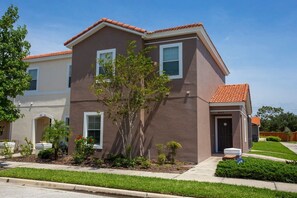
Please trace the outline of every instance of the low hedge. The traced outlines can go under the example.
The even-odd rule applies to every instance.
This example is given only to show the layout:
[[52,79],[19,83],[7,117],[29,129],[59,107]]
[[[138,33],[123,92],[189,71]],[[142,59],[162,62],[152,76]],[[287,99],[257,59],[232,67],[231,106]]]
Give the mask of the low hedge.
[[268,136],[267,138],[266,136],[266,141],[280,142],[281,140],[282,139],[276,136]]
[[264,180],[271,181],[275,181],[291,183],[297,183],[297,166],[292,164],[288,164],[274,161],[259,159],[249,157],[247,158],[243,158],[244,162],[239,164],[234,160],[222,161],[218,164],[216,171],[216,176],[223,177],[242,178],[249,179]]

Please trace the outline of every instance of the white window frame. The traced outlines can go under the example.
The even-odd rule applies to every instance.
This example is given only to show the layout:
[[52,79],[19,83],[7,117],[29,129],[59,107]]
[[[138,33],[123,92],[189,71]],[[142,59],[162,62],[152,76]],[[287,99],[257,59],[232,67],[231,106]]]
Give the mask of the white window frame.
[[[67,84],[66,85],[67,89],[71,89],[72,88],[68,86],[69,84],[69,79],[70,71],[70,67],[72,67],[72,64],[67,64],[67,75],[66,80],[67,78],[66,82]],[[72,71],[71,73],[71,79],[72,77]],[[71,72],[72,70],[74,68],[71,68]]]
[[87,120],[88,116],[100,116],[100,123],[101,121],[100,125],[101,129],[100,127],[100,144],[94,144],[94,149],[102,149],[103,147],[103,130],[104,122],[103,124],[104,120],[104,112],[84,112],[84,118],[83,133],[83,137],[87,138],[88,130],[88,121],[87,123],[88,119]]
[[112,61],[114,61],[116,57],[116,49],[114,48],[110,49],[100,50],[97,51],[96,66],[96,76],[99,75],[99,65],[100,67],[99,61],[100,55],[106,53],[112,53]]
[[179,79],[183,78],[183,63],[182,42],[178,43],[176,43],[160,45],[159,49],[160,49],[159,53],[160,57],[160,74],[164,73],[163,72],[163,53],[165,48],[178,47],[178,51],[179,61],[178,59],[179,65],[179,74],[177,75],[173,75],[169,76],[169,79]]
[[36,86],[36,90],[27,90],[25,91],[32,92],[37,92],[39,89],[39,67],[31,67],[27,69],[27,72],[29,75],[29,71],[32,70],[37,70],[37,79]]

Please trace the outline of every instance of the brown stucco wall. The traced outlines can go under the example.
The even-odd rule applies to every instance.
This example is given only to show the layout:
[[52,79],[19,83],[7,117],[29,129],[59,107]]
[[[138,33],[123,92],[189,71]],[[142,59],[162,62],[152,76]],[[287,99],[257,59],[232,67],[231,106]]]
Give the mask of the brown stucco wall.
[[225,84],[225,77],[212,57],[201,41],[198,39],[196,40],[197,46],[197,86],[198,99],[197,102],[197,122],[198,134],[197,138],[198,146],[198,163],[206,159],[211,156],[212,149],[211,144],[211,128],[209,102],[219,85]]
[[[177,158],[184,161],[198,162],[197,143],[197,83],[196,50],[196,41],[197,37],[189,39],[187,37],[192,37],[196,35],[186,35],[188,36],[174,37],[163,39],[154,40],[148,42],[158,42],[153,44],[156,48],[150,54],[153,60],[159,63],[159,46],[165,44],[182,42],[183,48],[183,79],[175,79],[170,82],[169,86],[171,89],[169,96],[160,104],[157,111],[149,116],[146,116],[146,127],[145,135],[148,141],[145,145],[150,144],[151,157],[156,158],[157,153],[155,145],[159,143],[165,143],[172,140],[180,142],[183,147],[178,153]],[[187,38],[186,40],[173,41],[169,42],[164,42],[165,40],[180,39],[182,38]],[[191,91],[189,95],[186,94],[187,91]]]
[[[90,92],[90,85],[92,84],[95,74],[95,68],[97,52],[99,50],[116,48],[116,54],[125,54],[129,41],[135,40],[139,51],[143,46],[143,42],[140,36],[109,27],[105,27],[73,47],[72,64],[72,83],[71,88],[70,121],[70,126],[73,132],[69,144],[69,148],[70,154],[74,149],[74,140],[77,136],[83,134],[83,120],[84,112],[89,112],[104,111],[104,107],[97,102],[96,101],[96,97]],[[99,150],[99,154],[102,155],[110,151],[114,152],[121,146],[117,134],[117,130],[108,119],[106,113],[104,117],[103,150]]]

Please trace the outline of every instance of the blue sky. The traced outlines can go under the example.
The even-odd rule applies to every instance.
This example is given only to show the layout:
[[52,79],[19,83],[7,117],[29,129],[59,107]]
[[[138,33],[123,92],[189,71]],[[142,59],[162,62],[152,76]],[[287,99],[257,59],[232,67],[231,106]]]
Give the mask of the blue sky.
[[243,1],[233,0],[218,1],[211,0],[205,1],[189,0],[177,1],[173,0],[167,1],[156,0],[152,1],[133,0],[121,1],[110,0],[106,1],[94,0],[53,0],[49,1],[31,0],[24,1],[20,0],[0,0],[0,14],[2,15],[10,4],[18,5],[20,17],[19,24],[26,24],[29,32],[27,38],[31,45],[31,54],[36,54],[57,51],[67,49],[63,46],[64,42],[101,18],[106,17],[149,30],[152,30],[198,22],[202,22],[229,69],[231,73],[227,78],[227,84],[240,83],[250,83],[253,107],[253,114],[263,105],[280,106],[287,111],[297,113],[297,13],[297,0],[278,1],[258,0]]

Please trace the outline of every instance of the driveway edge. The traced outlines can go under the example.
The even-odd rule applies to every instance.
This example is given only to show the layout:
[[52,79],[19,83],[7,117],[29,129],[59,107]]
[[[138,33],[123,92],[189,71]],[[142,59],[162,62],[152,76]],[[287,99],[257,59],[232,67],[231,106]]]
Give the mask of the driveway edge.
[[118,189],[108,188],[103,187],[89,186],[74,184],[62,183],[45,181],[33,180],[14,178],[4,177],[0,177],[0,182],[18,184],[18,185],[29,186],[45,188],[72,191],[82,192],[95,193],[107,194],[117,196],[128,196],[133,197],[160,198],[183,198],[180,196],[168,195],[164,194],[152,193],[148,192],[134,191]]

